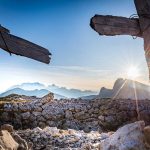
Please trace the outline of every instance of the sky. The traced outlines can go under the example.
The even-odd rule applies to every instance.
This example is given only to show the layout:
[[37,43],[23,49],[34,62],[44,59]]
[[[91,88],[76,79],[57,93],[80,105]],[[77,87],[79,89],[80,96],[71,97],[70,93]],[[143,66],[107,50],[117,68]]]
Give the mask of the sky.
[[96,14],[107,15],[112,15],[129,17],[136,12],[133,0],[123,0],[125,1],[117,0],[0,0],[0,14],[1,25],[9,29],[11,33],[40,45],[48,49],[52,54],[52,59],[49,65],[38,62],[24,57],[14,55],[10,56],[6,51],[0,50],[0,92],[5,90],[11,86],[25,82],[40,82],[47,85],[51,84],[55,84],[59,86],[64,86],[70,88],[74,88],[98,91],[103,86],[111,88],[117,78],[128,78],[127,73],[130,66],[137,66],[139,74],[135,80],[149,84],[148,83],[148,71],[144,54],[143,45],[143,39],[141,38],[134,39],[130,36],[113,36],[115,37],[100,36],[89,26],[90,18]]

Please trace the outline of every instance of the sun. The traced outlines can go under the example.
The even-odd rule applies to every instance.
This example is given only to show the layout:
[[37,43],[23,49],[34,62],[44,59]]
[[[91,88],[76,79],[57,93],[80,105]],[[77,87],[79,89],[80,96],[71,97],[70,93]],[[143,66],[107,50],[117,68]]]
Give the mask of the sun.
[[128,78],[133,79],[137,78],[139,75],[139,69],[135,66],[131,65],[128,69],[127,72],[127,76]]

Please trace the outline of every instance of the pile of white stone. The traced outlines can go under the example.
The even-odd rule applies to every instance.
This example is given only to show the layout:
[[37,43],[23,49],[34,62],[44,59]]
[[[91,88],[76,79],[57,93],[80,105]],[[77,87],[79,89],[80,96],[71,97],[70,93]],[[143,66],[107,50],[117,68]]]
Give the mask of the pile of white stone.
[[26,130],[18,131],[17,134],[18,134],[29,142],[35,143],[33,145],[33,149],[36,150],[89,150],[140,150],[149,150],[150,148],[149,146],[150,142],[150,127],[145,127],[145,125],[143,121],[139,121],[131,124],[126,125],[123,127],[119,129],[114,133],[112,132],[105,133],[101,133],[94,131],[89,132],[91,133],[86,133],[83,131],[78,131],[71,129],[65,130],[61,130],[55,127],[47,127],[43,129],[42,129],[38,127],[31,130],[30,129]]
[[89,133],[85,133],[84,131],[79,131],[71,129],[65,130],[58,129],[57,127],[47,127],[43,129],[42,129],[38,127],[31,130],[18,131],[18,134],[24,138],[25,139],[33,143],[34,143],[34,148],[35,150],[46,149],[57,149],[55,148],[62,149],[66,149],[64,148],[71,149],[76,149],[83,148],[89,146],[93,148],[97,148],[94,146],[97,146],[100,142],[100,141],[105,139],[108,138],[110,133],[106,133],[100,134],[99,132],[93,131]]

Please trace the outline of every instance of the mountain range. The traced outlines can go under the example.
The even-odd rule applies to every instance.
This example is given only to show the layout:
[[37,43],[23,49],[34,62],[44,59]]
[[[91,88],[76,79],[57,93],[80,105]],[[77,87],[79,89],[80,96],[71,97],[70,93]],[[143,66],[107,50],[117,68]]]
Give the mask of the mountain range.
[[150,99],[150,86],[133,80],[118,78],[115,82],[112,89],[110,89],[103,87],[101,88],[99,93],[94,91],[86,90],[83,91],[78,89],[69,89],[65,87],[60,87],[54,84],[46,86],[43,84],[37,82],[33,83],[24,83],[10,87],[9,89],[4,92],[0,94],[0,97],[4,97],[10,95],[10,94],[14,94],[30,96],[42,97],[46,95],[50,92],[52,92],[54,93],[54,97],[55,99],[68,98],[80,98],[90,100],[90,99],[99,98],[105,98],[124,99],[138,99],[142,100],[146,99]]
[[84,96],[87,96],[92,94],[96,95],[98,92],[88,90],[84,90],[74,89],[69,89],[65,87],[60,87],[56,85],[52,84],[53,85],[44,86],[46,85],[36,82],[34,83],[23,83],[19,85],[15,85],[11,87],[7,90],[4,92],[0,94],[0,97],[4,97],[10,95],[10,94],[14,94],[30,96],[42,97],[49,93],[50,92],[54,93],[54,97],[55,99],[68,98],[76,98]]
[[127,79],[124,79],[120,78],[116,80],[114,84],[112,89],[110,89],[103,87],[101,88],[99,94],[97,95],[93,95],[82,97],[84,99],[88,99],[101,98],[105,99],[104,98],[123,99],[130,99],[137,100],[135,99],[139,100],[150,99],[150,86],[139,82]]

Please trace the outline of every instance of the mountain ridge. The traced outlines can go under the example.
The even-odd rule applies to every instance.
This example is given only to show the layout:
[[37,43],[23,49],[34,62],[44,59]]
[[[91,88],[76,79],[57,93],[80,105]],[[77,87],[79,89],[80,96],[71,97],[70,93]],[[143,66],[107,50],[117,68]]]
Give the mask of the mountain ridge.
[[[23,84],[13,86],[6,91],[0,94],[0,98],[1,97],[7,96],[11,94],[15,94],[31,96],[42,97],[46,95],[50,92],[54,93],[54,97],[55,99],[68,98],[80,98],[90,100],[90,99],[101,98],[107,98],[126,99],[142,99],[140,100],[146,99],[150,99],[150,86],[139,82],[128,79],[118,78],[114,83],[113,87],[114,88],[110,89],[103,87],[100,90],[99,94],[96,92],[88,90],[84,90],[84,91],[77,89],[68,89],[65,87],[60,87],[54,84],[46,86],[45,85],[38,82],[32,83],[21,83]],[[30,90],[25,90],[28,89]]]
[[54,93],[54,98],[59,98],[57,99],[66,98],[76,98],[84,96],[87,96],[93,94],[91,95],[99,93],[97,92],[96,92],[88,90],[71,89],[69,89],[65,87],[60,87],[54,84],[46,86],[45,85],[38,82],[33,82],[35,83],[23,83],[19,85],[15,85],[9,88],[4,92],[0,94],[0,97],[7,96],[10,94],[17,94],[31,96],[43,97],[43,96],[48,94],[50,92]]
[[139,82],[137,81],[132,80],[128,79],[124,79],[120,78],[116,80],[112,89],[103,88],[102,90],[102,87],[99,93],[99,97],[102,98],[107,98],[124,99],[140,99],[138,100],[150,99],[150,86]]

